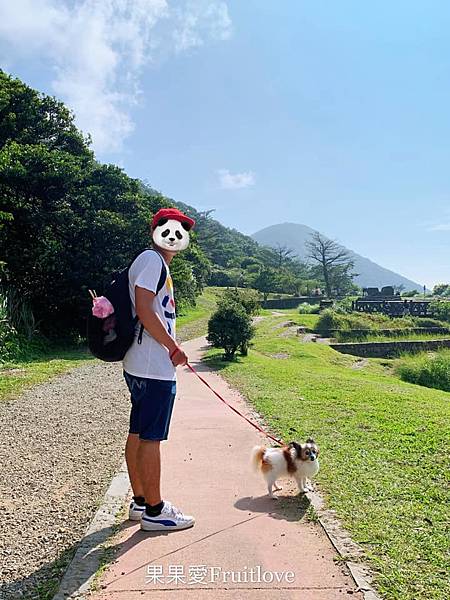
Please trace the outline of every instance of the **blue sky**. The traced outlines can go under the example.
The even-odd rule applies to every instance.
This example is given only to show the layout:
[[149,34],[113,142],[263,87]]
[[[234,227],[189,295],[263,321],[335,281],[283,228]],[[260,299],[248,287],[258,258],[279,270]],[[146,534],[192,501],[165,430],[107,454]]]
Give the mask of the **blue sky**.
[[282,221],[303,223],[319,230],[365,256],[428,286],[450,279],[450,37],[450,4],[445,1],[405,1],[368,3],[357,1],[245,0],[215,1],[115,0],[67,2],[48,0],[16,0],[13,6],[0,8],[0,59],[4,67],[33,86],[62,98],[76,111],[81,128],[91,132],[98,159],[119,164],[132,176],[142,178],[164,194],[202,209],[216,208],[216,219],[247,234]]

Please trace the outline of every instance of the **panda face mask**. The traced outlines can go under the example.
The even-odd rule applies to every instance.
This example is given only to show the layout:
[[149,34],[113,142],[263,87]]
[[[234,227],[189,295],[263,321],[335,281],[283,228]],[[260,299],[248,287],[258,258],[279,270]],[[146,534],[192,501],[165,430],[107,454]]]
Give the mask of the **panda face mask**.
[[186,249],[189,244],[189,225],[182,223],[178,220],[162,218],[158,222],[153,230],[152,237],[154,243],[159,247],[164,250],[172,252],[178,252]]

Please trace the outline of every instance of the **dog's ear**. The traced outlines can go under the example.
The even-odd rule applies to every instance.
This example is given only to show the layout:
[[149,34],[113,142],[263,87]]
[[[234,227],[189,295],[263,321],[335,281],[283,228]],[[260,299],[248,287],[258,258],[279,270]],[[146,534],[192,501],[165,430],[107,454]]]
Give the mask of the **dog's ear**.
[[302,453],[302,449],[301,445],[294,441],[293,441],[288,445],[291,447],[295,449],[297,458],[300,459],[301,459]]

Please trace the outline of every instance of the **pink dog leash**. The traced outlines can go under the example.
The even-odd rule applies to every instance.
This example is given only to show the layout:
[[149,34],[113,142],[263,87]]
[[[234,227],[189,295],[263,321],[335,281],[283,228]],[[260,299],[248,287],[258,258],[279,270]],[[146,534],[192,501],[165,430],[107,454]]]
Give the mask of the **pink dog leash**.
[[202,377],[199,374],[188,362],[186,365],[206,386],[226,405],[238,415],[245,420],[256,429],[263,434],[274,441],[281,446],[284,446],[283,442],[275,437],[268,433],[257,424],[249,419],[238,410],[226,401],[218,392],[214,390],[206,380]]

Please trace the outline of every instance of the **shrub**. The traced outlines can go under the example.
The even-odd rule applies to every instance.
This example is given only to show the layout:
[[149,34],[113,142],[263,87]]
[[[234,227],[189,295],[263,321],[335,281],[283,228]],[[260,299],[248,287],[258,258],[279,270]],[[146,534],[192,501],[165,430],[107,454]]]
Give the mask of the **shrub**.
[[236,285],[236,270],[222,268],[218,268],[213,268],[210,273],[207,282],[209,286],[226,287],[231,287]]
[[5,361],[12,360],[16,355],[19,349],[19,337],[16,331],[9,323],[6,319],[0,319],[0,363]]
[[[16,304],[11,302],[11,298],[15,295],[6,295],[4,292],[0,294],[0,363],[13,362],[17,360],[32,359],[34,355],[38,354],[47,348],[47,340],[42,336],[31,337],[35,330],[28,331],[26,325],[29,315],[25,305],[20,305],[20,310],[15,312]],[[27,324],[34,326],[34,321]],[[17,327],[21,327],[20,331]]]
[[415,327],[421,327],[425,328],[434,327],[448,327],[448,323],[439,320],[426,317],[413,317],[414,321]]
[[261,307],[258,292],[252,289],[227,288],[223,294],[222,301],[226,304],[235,303],[243,307],[244,311],[250,316],[253,316],[259,313]]
[[33,313],[28,302],[24,301],[21,295],[12,286],[0,288],[0,318],[8,322],[9,326],[18,333],[22,334],[26,339],[30,340],[37,331],[37,328]]
[[432,316],[438,319],[445,321],[450,322],[450,301],[446,300],[437,300],[430,303],[429,308],[430,312]]
[[321,314],[318,320],[316,327],[317,332],[323,335],[329,335],[330,330],[335,329],[339,329],[340,327],[341,320],[339,316],[336,312],[331,309],[325,309]]
[[347,330],[353,329],[364,330],[375,333],[381,329],[398,329],[414,327],[414,321],[412,317],[392,318],[388,316],[380,314],[347,313],[341,314],[333,309],[325,309],[320,316],[316,326],[316,331],[323,335],[329,335],[330,331],[334,329]]
[[249,340],[254,336],[254,329],[251,323],[251,318],[245,311],[243,307],[235,302],[226,303],[222,301],[208,323],[208,333],[207,340],[215,347],[224,349],[225,353],[225,359],[230,360],[234,357],[236,351],[240,346],[245,355]]
[[318,304],[310,305],[312,304],[310,304],[304,303],[300,304],[298,310],[299,314],[319,314],[320,310],[320,305]]
[[351,313],[353,312],[352,303],[356,298],[355,296],[353,297],[348,297],[343,299],[336,302],[335,303],[334,309],[340,314],[346,314]]
[[444,349],[433,354],[425,353],[418,355],[413,355],[405,356],[398,361],[396,370],[402,380],[412,383],[432,388],[435,388],[450,392],[450,350]]

